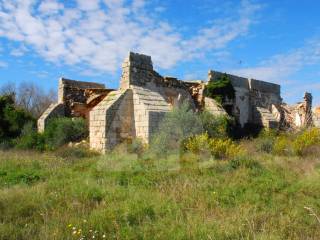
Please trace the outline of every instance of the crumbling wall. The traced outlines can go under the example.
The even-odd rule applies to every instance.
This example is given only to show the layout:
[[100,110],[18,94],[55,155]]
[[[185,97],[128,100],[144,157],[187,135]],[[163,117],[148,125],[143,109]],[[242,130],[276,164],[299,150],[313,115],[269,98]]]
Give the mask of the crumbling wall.
[[95,83],[91,82],[85,82],[72,80],[61,78],[59,82],[59,90],[58,99],[59,103],[65,104],[66,108],[65,112],[66,116],[79,117],[83,117],[87,119],[92,106],[87,106],[87,101],[90,96],[88,94],[88,90],[96,91],[95,93],[100,90],[100,94],[106,96],[101,91],[106,90],[104,84]]
[[[258,124],[262,125],[266,127],[272,126],[276,126],[276,116],[273,116],[272,109],[272,105],[277,105],[281,104],[282,100],[280,94],[280,86],[276,84],[266,82],[253,79],[249,79],[229,74],[227,74],[235,90],[235,97],[234,102],[229,103],[233,108],[232,115],[234,115],[238,121],[241,126],[243,126],[249,122]],[[219,72],[210,70],[208,74],[208,81],[214,81],[220,78],[224,73]]]
[[105,89],[104,84],[95,83],[91,82],[85,82],[72,80],[61,78],[59,81],[58,99],[58,103],[51,105],[41,116],[38,121],[38,128],[40,132],[43,131],[48,122],[49,119],[55,117],[82,117],[89,120],[89,113],[93,107],[97,105],[101,100],[113,90],[111,89]]
[[140,138],[149,144],[153,134],[157,129],[162,119],[166,112],[170,111],[173,107],[178,106],[185,101],[189,102],[192,107],[196,105],[191,97],[187,87],[184,82],[172,77],[163,77],[155,71],[154,71],[151,57],[145,55],[133,53],[129,53],[129,55],[125,60],[122,66],[122,74],[120,88],[123,90],[128,88],[133,90],[133,101],[135,132],[136,137]]
[[153,135],[157,130],[166,112],[171,111],[173,107],[178,106],[186,101],[195,109],[194,101],[189,92],[188,86],[181,81],[175,78],[163,77],[155,71],[154,72],[151,57],[140,54],[130,53],[123,65],[120,87],[120,90],[114,93],[110,93],[106,98],[93,108],[90,114],[90,144],[93,149],[103,152],[111,148],[125,139],[140,138],[146,143],[150,143]]
[[87,99],[85,95],[85,90],[88,89],[105,89],[105,85],[100,83],[88,82],[78,81],[62,78],[59,81],[58,102],[61,103],[66,103],[67,105],[71,104],[68,102],[72,102],[85,103]]
[[249,79],[250,93],[250,99],[251,105],[255,106],[260,107],[266,108],[270,110],[272,104],[277,105],[281,104],[282,103],[282,99],[280,95],[280,85],[267,82],[265,82],[253,79]]
[[62,103],[53,103],[55,104],[51,104],[41,116],[38,120],[37,125],[39,133],[40,132],[44,132],[45,128],[48,123],[50,119],[57,117],[61,117],[65,116],[65,105]]
[[281,105],[282,115],[283,113],[283,119],[281,124],[283,129],[296,129],[308,127],[312,126],[314,123],[314,119],[316,122],[316,115],[313,114],[312,109],[312,96],[311,94],[306,92],[304,96],[304,101],[292,106],[285,104]]

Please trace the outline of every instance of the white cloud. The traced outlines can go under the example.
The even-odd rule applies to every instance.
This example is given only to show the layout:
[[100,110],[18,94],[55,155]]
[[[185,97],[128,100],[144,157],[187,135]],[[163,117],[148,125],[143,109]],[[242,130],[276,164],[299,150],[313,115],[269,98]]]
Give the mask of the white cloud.
[[43,14],[55,14],[57,13],[64,8],[63,4],[60,3],[54,0],[44,0],[46,1],[42,1],[39,6],[39,12]]
[[[113,73],[118,70],[122,60],[130,50],[152,55],[156,66],[167,69],[172,67],[180,61],[191,60],[213,50],[221,50],[231,41],[246,34],[253,23],[254,14],[259,10],[260,5],[251,4],[248,0],[243,0],[241,5],[233,17],[214,21],[211,25],[199,30],[192,38],[185,37],[171,24],[160,19],[156,19],[147,9],[147,0],[133,0],[129,2],[124,0],[76,0],[75,7],[71,8],[57,0],[44,0],[39,4],[34,0],[20,0],[9,2],[4,0],[0,0],[0,36],[19,43],[23,44],[34,51],[48,61],[73,65],[81,64],[90,70]],[[22,54],[16,50],[15,55]]]
[[0,68],[7,68],[8,67],[8,63],[5,62],[0,60]]
[[91,11],[99,9],[99,2],[101,1],[97,0],[77,0],[78,5],[79,9],[83,10],[84,11]]
[[320,44],[319,39],[313,39],[306,42],[306,44],[300,48],[294,49],[287,53],[275,55],[257,65],[258,66],[229,70],[229,71],[235,74],[252,78],[256,78],[277,83],[291,82],[283,79],[288,79],[291,75],[299,71],[304,67],[320,63]]
[[23,45],[20,46],[11,50],[10,55],[17,57],[20,57],[24,55],[28,52],[28,49]]

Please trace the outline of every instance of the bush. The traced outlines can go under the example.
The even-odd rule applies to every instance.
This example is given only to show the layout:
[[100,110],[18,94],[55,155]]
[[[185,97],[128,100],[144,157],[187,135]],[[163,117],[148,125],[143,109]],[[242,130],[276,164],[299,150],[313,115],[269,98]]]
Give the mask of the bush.
[[45,140],[46,144],[49,149],[55,149],[66,144],[70,142],[75,142],[79,141],[88,137],[88,128],[87,124],[85,120],[81,118],[77,118],[73,119],[69,118],[56,118],[51,120],[45,130],[44,135]]
[[297,155],[305,155],[308,148],[312,147],[316,145],[320,144],[320,129],[315,128],[311,128],[306,130],[301,134],[297,137],[293,143],[293,147],[294,151]]
[[183,141],[184,140],[190,137],[204,132],[201,121],[198,115],[191,109],[187,103],[183,103],[180,107],[173,109],[173,111],[167,113],[164,118],[159,125],[159,129],[152,139],[151,146],[152,150],[160,154],[166,154],[170,151],[180,149]]
[[216,116],[206,111],[204,111],[199,115],[204,131],[208,133],[209,137],[214,138],[224,138],[228,136],[228,133],[230,129],[230,126],[233,124],[230,118],[226,116]]
[[273,149],[273,153],[277,155],[290,155],[292,152],[292,142],[287,136],[283,135],[278,137],[277,137],[275,141]]
[[33,149],[42,151],[45,150],[45,139],[43,135],[38,133],[36,128],[33,123],[29,122],[23,128],[21,135],[18,139],[15,140],[16,148],[21,149]]
[[243,150],[242,150],[240,146],[236,145],[232,140],[228,139],[211,139],[210,143],[210,147],[211,153],[214,157],[219,159],[228,158],[232,158],[236,156],[241,154]]
[[219,159],[228,158],[232,158],[236,156],[240,155],[244,152],[239,145],[235,144],[231,139],[223,139],[209,138],[208,134],[206,133],[189,138],[184,144],[185,150],[189,151],[195,154],[198,154],[210,152],[210,154],[214,157]]
[[13,95],[3,95],[5,96],[0,96],[0,140],[3,141],[7,141],[7,140],[19,137],[21,133],[21,130],[26,123],[31,122],[35,123],[35,119],[28,113],[24,110],[20,109],[15,106],[14,97]]

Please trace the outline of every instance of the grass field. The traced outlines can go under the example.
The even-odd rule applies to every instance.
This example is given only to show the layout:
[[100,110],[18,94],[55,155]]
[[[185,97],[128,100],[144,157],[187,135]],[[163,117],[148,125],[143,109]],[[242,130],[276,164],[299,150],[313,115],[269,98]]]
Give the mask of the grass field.
[[120,151],[104,156],[66,157],[62,154],[12,151],[0,152],[0,239],[157,239],[313,239],[320,239],[320,222],[317,218],[320,214],[320,159],[315,157],[281,157],[259,152],[254,152],[245,158],[230,160],[199,160],[197,156],[189,155],[183,157],[183,161],[176,155],[170,155],[165,160],[154,157],[145,157],[138,159],[136,155]]

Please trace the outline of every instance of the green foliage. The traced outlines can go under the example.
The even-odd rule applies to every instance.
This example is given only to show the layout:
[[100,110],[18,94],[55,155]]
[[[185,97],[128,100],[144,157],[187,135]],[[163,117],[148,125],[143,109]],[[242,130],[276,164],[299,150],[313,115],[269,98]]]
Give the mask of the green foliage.
[[227,137],[231,127],[233,123],[229,116],[216,116],[212,114],[207,111],[202,111],[199,116],[204,130],[210,136],[208,137],[217,138],[223,138]]
[[243,154],[243,149],[238,145],[231,140],[229,139],[210,138],[207,133],[205,134],[197,135],[190,138],[185,142],[185,146],[184,146],[187,151],[190,151],[195,154],[199,154],[204,153],[209,151],[213,157],[220,159],[232,158],[239,155]]
[[36,128],[32,122],[29,122],[24,126],[21,134],[19,138],[15,140],[15,147],[19,149],[23,149],[25,150],[29,149],[33,149],[41,151],[45,150],[45,139],[43,134],[40,134],[38,133]]
[[304,131],[297,137],[293,143],[293,147],[294,151],[297,155],[303,155],[307,153],[308,148],[313,147],[311,146],[319,145],[320,143],[320,129],[316,128],[312,128]]
[[146,146],[141,139],[136,138],[132,140],[128,145],[128,152],[130,153],[134,153],[138,155],[139,156],[141,156],[146,149]]
[[285,156],[286,155],[292,155],[292,150],[293,146],[292,145],[292,141],[287,135],[283,134],[279,136],[275,139],[275,141],[273,149],[273,153],[277,155],[281,155]]
[[189,107],[187,103],[184,103],[183,105],[166,114],[160,125],[159,129],[152,140],[151,149],[156,152],[165,154],[173,150],[179,150],[183,145],[185,140],[193,136],[207,132],[209,138],[226,138],[230,132],[231,128],[233,124],[232,120],[226,116],[215,116],[210,113],[206,111],[199,113],[194,113]]
[[240,156],[235,156],[234,158],[230,160],[229,165],[230,168],[233,169],[237,169],[242,167],[252,169],[260,169],[262,168],[261,164],[257,161],[251,158],[250,156],[246,155],[238,155]]
[[45,130],[44,135],[45,140],[46,144],[49,149],[55,149],[66,144],[70,142],[76,142],[86,138],[88,135],[88,127],[85,120],[81,118],[77,118],[73,119],[69,118],[56,118],[51,120]]
[[235,91],[229,78],[226,73],[225,74],[221,76],[216,80],[208,82],[208,83],[204,91],[205,96],[215,99],[217,102],[221,104],[228,99],[232,101],[235,97]]
[[16,107],[14,101],[14,96],[12,95],[3,95],[5,96],[0,96],[0,141],[6,141],[6,140],[15,138],[20,136],[21,132],[21,130],[26,123],[31,122],[35,122],[35,121],[32,116],[25,111]]
[[202,123],[198,115],[191,109],[187,103],[183,103],[180,107],[174,108],[173,111],[167,113],[164,118],[161,122],[158,131],[153,137],[151,145],[152,150],[159,153],[165,154],[173,150],[179,150],[183,141],[184,140],[194,135],[202,133],[204,130],[202,126]]
[[97,153],[92,151],[86,147],[81,146],[77,147],[76,147],[63,146],[55,150],[54,154],[56,155],[54,156],[60,157],[64,159],[73,160],[77,160],[83,158],[87,158],[99,155]]
[[277,136],[277,132],[273,130],[269,130],[263,129],[259,134],[259,135],[255,141],[256,144],[255,144],[258,151],[268,153],[272,153],[274,148],[275,143]]

